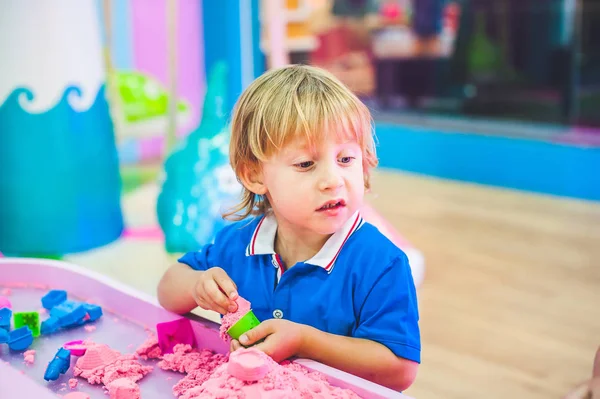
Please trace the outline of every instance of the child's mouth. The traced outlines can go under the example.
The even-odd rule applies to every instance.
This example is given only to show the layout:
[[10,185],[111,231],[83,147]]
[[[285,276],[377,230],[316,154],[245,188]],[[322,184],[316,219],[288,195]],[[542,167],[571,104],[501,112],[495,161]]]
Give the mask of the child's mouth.
[[328,202],[321,207],[316,210],[319,211],[324,211],[336,209],[340,208],[346,205],[344,200],[338,200],[336,201],[332,201]]

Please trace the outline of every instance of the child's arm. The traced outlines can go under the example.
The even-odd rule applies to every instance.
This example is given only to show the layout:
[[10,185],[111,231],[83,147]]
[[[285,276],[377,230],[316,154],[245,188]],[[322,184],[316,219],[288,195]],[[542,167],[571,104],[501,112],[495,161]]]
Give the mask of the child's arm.
[[314,360],[396,390],[401,391],[410,387],[416,377],[419,364],[410,360],[398,357],[389,349],[380,343],[360,338],[347,337],[326,333],[312,327],[304,326],[305,331],[304,342],[298,356]]
[[407,389],[413,382],[417,373],[418,363],[396,356],[392,351],[382,344],[366,339],[341,336],[324,332],[309,326],[285,320],[270,319],[246,333],[246,337],[240,337],[240,343],[244,345],[250,345],[263,339],[265,340],[255,346],[272,357],[278,362],[292,356],[296,356],[313,360],[399,391]]
[[229,262],[223,256],[228,243],[231,238],[231,229],[222,229],[216,236],[214,242],[206,245],[196,251],[186,253],[179,259],[177,264],[170,267],[165,273],[158,284],[157,293],[159,303],[167,310],[180,314],[187,313],[198,306],[206,310],[211,310],[223,314],[237,310],[237,287],[225,270],[220,267]]
[[158,300],[161,306],[170,311],[179,314],[183,314],[188,312],[198,306],[192,294],[199,274],[203,272],[195,270],[184,264],[178,263],[171,266],[163,275],[158,285],[157,294]]
[[198,306],[206,310],[212,310],[222,314],[237,310],[237,287],[223,269],[216,267],[203,271],[195,270],[185,264],[175,264],[169,268],[160,281],[158,287],[158,299],[161,306],[170,311],[180,314],[186,313]]

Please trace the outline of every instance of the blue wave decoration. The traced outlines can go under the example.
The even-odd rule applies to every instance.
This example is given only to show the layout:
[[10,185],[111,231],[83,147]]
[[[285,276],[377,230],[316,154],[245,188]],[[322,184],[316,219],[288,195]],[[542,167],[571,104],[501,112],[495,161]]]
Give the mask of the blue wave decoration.
[[84,251],[104,245],[117,239],[123,231],[123,219],[120,204],[121,184],[115,138],[104,86],[100,88],[91,107],[81,112],[74,110],[67,100],[82,93],[79,87],[71,86],[66,88],[60,100],[53,108],[41,113],[29,113],[20,106],[19,99],[31,101],[35,98],[34,93],[26,88],[16,88],[0,107],[0,252],[13,255],[42,254],[56,255]]
[[239,201],[242,188],[229,164],[229,145],[230,135],[227,126],[227,115],[225,111],[227,83],[227,68],[225,63],[219,62],[213,68],[208,77],[202,116],[199,126],[185,138],[167,159],[164,166],[164,181],[157,199],[157,215],[159,224],[165,235],[165,248],[169,253],[195,251],[202,246],[213,241],[219,230],[232,223],[223,219],[222,214]]

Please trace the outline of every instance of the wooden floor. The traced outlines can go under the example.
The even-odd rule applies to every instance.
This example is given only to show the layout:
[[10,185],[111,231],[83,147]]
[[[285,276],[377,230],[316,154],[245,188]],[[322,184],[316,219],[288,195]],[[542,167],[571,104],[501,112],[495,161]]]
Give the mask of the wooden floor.
[[560,398],[571,388],[591,375],[593,356],[600,343],[600,204],[568,200],[382,171],[375,175],[369,202],[424,254],[426,261],[425,280],[419,291],[422,337],[422,364],[416,382],[406,393],[417,398]]

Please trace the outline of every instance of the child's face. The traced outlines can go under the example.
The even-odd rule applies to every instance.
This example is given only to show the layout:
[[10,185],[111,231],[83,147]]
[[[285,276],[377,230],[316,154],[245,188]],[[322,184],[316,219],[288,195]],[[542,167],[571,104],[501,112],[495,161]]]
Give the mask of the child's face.
[[312,152],[302,140],[292,142],[262,165],[262,184],[279,223],[285,223],[296,229],[319,234],[331,234],[338,230],[356,210],[362,206],[365,191],[361,148],[356,141],[349,141],[331,135]]

